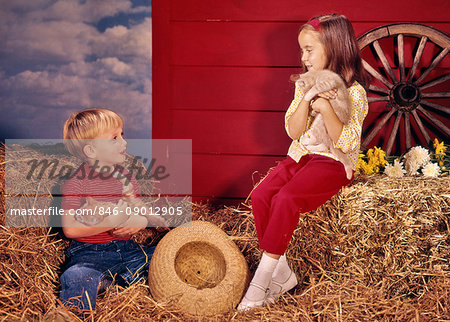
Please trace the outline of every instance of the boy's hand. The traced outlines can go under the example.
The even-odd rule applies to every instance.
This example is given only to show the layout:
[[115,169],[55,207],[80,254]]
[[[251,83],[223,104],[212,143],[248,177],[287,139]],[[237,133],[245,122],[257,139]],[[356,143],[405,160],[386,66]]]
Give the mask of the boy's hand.
[[111,234],[116,237],[123,238],[128,237],[137,232],[141,230],[146,228],[147,224],[147,220],[145,217],[137,215],[130,215],[130,218],[122,225],[121,226],[123,227],[117,227],[110,231],[110,235]]
[[147,215],[146,217],[148,221],[148,226],[150,227],[167,228],[169,227],[165,219],[164,220],[161,216],[153,215]]

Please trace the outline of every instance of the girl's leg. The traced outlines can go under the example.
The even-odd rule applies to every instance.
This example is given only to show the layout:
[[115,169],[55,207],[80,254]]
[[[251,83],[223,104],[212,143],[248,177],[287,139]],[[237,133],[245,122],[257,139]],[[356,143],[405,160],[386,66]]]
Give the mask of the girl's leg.
[[272,275],[271,281],[269,285],[269,288],[267,300],[269,302],[273,302],[282,294],[286,292],[295,287],[298,283],[295,273],[291,270],[287,261],[286,255],[284,253],[279,259],[279,261]]
[[300,213],[314,210],[323,204],[339,191],[342,187],[348,184],[350,180],[347,179],[345,169],[341,163],[330,158],[318,155],[313,155],[310,159],[272,199],[269,220],[263,237],[260,241],[260,247],[266,251],[276,254],[283,254],[287,248],[290,240],[299,220]]
[[266,300],[267,292],[272,275],[275,268],[277,266],[278,260],[273,258],[269,256],[264,251],[260,262],[248,289],[238,307],[238,311],[243,311],[248,310],[252,308],[264,305]]
[[[317,155],[308,155],[303,157],[298,164],[293,164],[279,170],[269,182],[274,181],[279,184],[278,176],[284,179],[284,185],[271,198],[266,205],[264,216],[256,215],[254,209],[255,225],[259,217],[260,225],[258,235],[260,246],[265,252],[251,284],[239,306],[238,310],[244,310],[261,305],[261,298],[268,296],[264,289],[269,288],[273,275],[280,275],[280,292],[285,291],[284,287],[290,287],[291,283],[295,286],[297,282],[286,262],[275,259],[275,266],[273,261],[267,264],[267,253],[283,255],[295,229],[301,212],[311,211],[325,202],[338,192],[342,186],[349,183],[344,168],[342,164],[330,158]],[[280,269],[274,274],[274,270],[280,264]],[[264,274],[257,275],[261,268]],[[272,192],[275,189],[269,189],[264,186],[262,187]],[[261,227],[264,232],[261,234]],[[268,198],[260,198],[266,200]],[[257,214],[259,206],[256,210]]]
[[251,198],[252,212],[254,217],[257,234],[259,240],[262,241],[271,214],[270,209],[273,196],[277,194],[280,190],[292,177],[295,173],[295,170],[300,166],[305,163],[306,156],[300,160],[300,163],[296,163],[292,158],[288,157],[278,164],[256,187],[251,194]]
[[[301,171],[305,170],[314,173],[314,167],[318,170],[327,168],[327,170],[323,170],[316,176],[309,178],[306,172],[301,172],[292,179],[290,183],[294,182],[293,185],[287,185],[277,194],[278,197],[273,199],[275,212],[280,206],[280,201],[289,203],[287,199],[297,201],[293,207],[296,211],[292,213],[293,220],[288,220],[288,224],[283,226],[287,228],[278,237],[271,240],[271,242],[276,242],[278,246],[271,250],[279,253],[284,249],[286,249],[294,230],[297,225],[300,212],[310,211],[316,208],[322,204],[338,191],[344,185],[348,184],[349,181],[344,179],[345,172],[341,171],[340,167],[345,170],[340,164],[329,158],[318,156],[314,156],[312,160]],[[272,276],[267,297],[267,301],[272,303],[282,294],[295,287],[298,282],[295,274],[290,268],[287,262],[285,255],[282,255],[279,261]],[[292,197],[290,189],[294,189],[302,192],[309,200],[303,200]],[[266,237],[276,236],[276,233],[269,222],[269,228]],[[303,182],[302,189],[295,189],[295,183]],[[277,214],[288,214],[289,210],[285,212],[280,212]],[[285,198],[280,198],[278,195],[283,196],[285,194]],[[267,243],[266,239],[261,244]],[[277,218],[276,214],[273,218]]]
[[[302,159],[300,163],[296,163],[292,158],[288,157],[275,167],[259,184],[251,194],[252,204],[252,210],[254,217],[258,238],[261,242],[265,233],[265,230],[270,219],[270,208],[273,196],[277,194],[284,185],[290,180],[297,170],[296,169],[304,164],[309,156]],[[239,305],[237,310],[247,310],[257,306],[262,306],[266,300],[267,292],[274,270],[278,263],[279,255],[264,252],[260,262],[248,289],[243,299]]]

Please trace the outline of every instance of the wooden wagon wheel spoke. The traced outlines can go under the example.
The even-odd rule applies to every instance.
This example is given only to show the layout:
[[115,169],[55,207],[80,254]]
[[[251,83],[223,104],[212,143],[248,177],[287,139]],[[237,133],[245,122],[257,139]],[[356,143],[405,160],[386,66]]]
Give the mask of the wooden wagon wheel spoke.
[[419,47],[418,48],[414,59],[412,68],[409,74],[408,79],[411,80],[413,78],[417,68],[422,56],[426,43],[428,38],[425,36],[423,36],[420,41]]
[[450,79],[450,73],[449,73],[434,79],[421,86],[420,87],[421,90],[431,87],[432,87],[439,84],[444,82]]
[[404,81],[405,79],[405,72],[404,53],[404,41],[403,34],[399,34],[398,37],[398,55],[399,59],[400,77],[401,79],[399,80]]
[[414,118],[416,122],[419,127],[419,128],[427,143],[431,142],[431,140],[427,132],[426,131],[424,126],[418,115],[416,110],[413,110],[412,113]]
[[380,45],[378,41],[376,39],[373,43],[374,48],[384,67],[384,68],[388,74],[392,81],[397,82],[397,79]]
[[391,109],[383,118],[372,130],[370,133],[365,139],[362,144],[364,146],[365,146],[372,141],[372,140],[394,113],[396,111],[393,109]]
[[444,57],[448,54],[449,50],[450,49],[446,48],[441,51],[441,52],[433,61],[429,67],[427,69],[415,82],[415,84],[419,84],[437,65],[441,62]]
[[432,115],[421,106],[419,105],[417,108],[417,110],[421,111],[424,115],[438,127],[442,130],[449,136],[450,136],[450,129],[443,123],[434,116]]
[[372,84],[370,84],[369,89],[372,92],[382,92],[388,94],[389,94],[389,90],[388,90],[384,88],[382,88]]
[[[369,131],[364,134],[362,146],[366,148],[386,142],[386,153],[402,153],[413,145],[414,136],[412,132],[417,129],[421,141],[426,140],[428,145],[431,141],[429,132],[436,134],[438,139],[447,140],[449,135],[448,126],[441,121],[436,113],[449,115],[450,109],[445,103],[439,103],[429,102],[429,99],[441,99],[450,98],[450,91],[437,90],[425,93],[422,91],[450,80],[450,74],[443,73],[436,67],[448,57],[450,46],[450,37],[445,33],[433,27],[414,23],[397,23],[374,28],[357,39],[362,55],[371,55],[370,59],[363,60],[363,66],[374,78],[374,83],[369,86],[368,92],[376,94],[368,98],[370,110],[374,105],[378,110],[379,106],[376,102],[387,102],[386,107],[389,111],[380,117]],[[393,38],[394,47],[387,52],[381,39]],[[429,52],[437,52],[429,66],[423,66],[425,62],[424,55]],[[412,59],[412,64],[409,70],[404,59],[408,54]],[[392,123],[387,121],[398,111],[392,130],[388,129]],[[398,59],[392,63],[399,65],[390,65],[388,58],[397,55]],[[432,72],[437,74],[434,78],[423,83]],[[400,127],[404,127],[404,140],[401,132]],[[387,89],[379,87],[378,82],[382,83]],[[413,44],[415,48],[411,50],[409,44]],[[406,118],[401,122],[402,114]],[[372,49],[364,51],[365,47]],[[369,61],[374,63],[370,66]]]
[[426,100],[422,100],[420,101],[421,105],[425,105],[436,109],[446,113],[449,114],[450,114],[450,108],[436,103],[427,101]]
[[450,92],[436,92],[434,93],[423,93],[423,97],[428,98],[446,98],[450,97]]
[[392,149],[393,144],[397,134],[400,122],[403,112],[400,111],[397,116],[391,133],[387,144],[386,151],[385,151],[387,155],[389,155]]
[[410,117],[409,112],[405,112],[405,141],[406,149],[410,149],[411,147],[411,132]]
[[373,102],[384,101],[389,101],[389,96],[384,96],[380,97],[368,97],[368,101],[369,103]]
[[366,70],[374,77],[384,84],[384,85],[390,89],[392,88],[393,84],[392,84],[385,78],[379,73],[363,59],[363,65]]

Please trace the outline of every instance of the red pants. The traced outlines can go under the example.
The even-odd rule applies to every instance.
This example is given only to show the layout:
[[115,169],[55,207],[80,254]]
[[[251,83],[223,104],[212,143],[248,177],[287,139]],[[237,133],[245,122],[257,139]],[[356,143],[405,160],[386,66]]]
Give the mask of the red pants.
[[311,154],[302,157],[297,164],[289,155],[267,175],[251,193],[252,207],[260,248],[270,253],[282,255],[286,250],[299,219],[300,213],[312,211],[322,205],[340,190],[344,186],[351,182],[346,177],[344,166],[339,162],[331,158],[319,155]]

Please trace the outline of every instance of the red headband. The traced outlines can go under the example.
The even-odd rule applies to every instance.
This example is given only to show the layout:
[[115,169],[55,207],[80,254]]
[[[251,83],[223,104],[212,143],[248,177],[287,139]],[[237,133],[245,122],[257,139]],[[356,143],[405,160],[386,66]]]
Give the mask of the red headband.
[[316,31],[319,31],[320,21],[316,18],[315,18],[305,23],[310,25],[313,26]]

